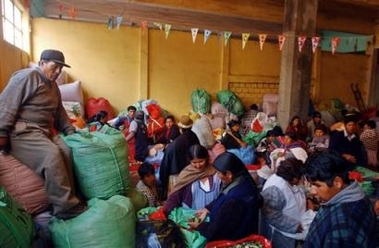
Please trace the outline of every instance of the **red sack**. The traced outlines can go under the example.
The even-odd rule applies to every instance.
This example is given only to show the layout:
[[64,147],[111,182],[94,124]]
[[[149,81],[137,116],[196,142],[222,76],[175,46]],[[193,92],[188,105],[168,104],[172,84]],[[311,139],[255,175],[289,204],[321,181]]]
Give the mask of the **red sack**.
[[88,99],[86,106],[86,114],[88,119],[95,115],[101,111],[106,111],[108,114],[108,120],[113,119],[114,117],[114,113],[112,108],[111,105],[108,100],[102,97],[98,98],[94,98],[92,97]]
[[258,242],[265,248],[272,248],[271,242],[267,239],[264,237],[260,235],[253,234],[249,236],[235,241],[227,240],[223,240],[208,242],[205,247],[206,248],[217,248],[230,247],[234,247],[238,245],[242,244],[246,242]]
[[163,131],[164,127],[164,118],[162,117],[160,117],[156,119],[149,117],[147,125],[148,137],[156,137],[160,135]]

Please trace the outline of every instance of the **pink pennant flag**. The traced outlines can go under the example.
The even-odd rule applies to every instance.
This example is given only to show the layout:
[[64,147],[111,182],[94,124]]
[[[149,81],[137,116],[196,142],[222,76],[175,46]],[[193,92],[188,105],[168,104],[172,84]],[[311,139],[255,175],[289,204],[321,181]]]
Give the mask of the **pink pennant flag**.
[[284,35],[278,35],[278,40],[279,50],[282,51],[286,38]]
[[147,21],[141,21],[141,25],[142,35],[145,35],[147,28]]
[[263,46],[267,37],[267,34],[259,34],[260,49],[262,51],[263,50]]
[[197,28],[191,28],[192,39],[193,43],[195,43],[198,32],[199,29]]
[[210,31],[212,30],[204,30],[204,45],[206,43],[212,32]]
[[242,33],[242,49],[244,49],[248,40],[249,40],[250,34],[251,33]]
[[59,19],[63,18],[62,17],[63,9],[63,5],[61,4],[59,4]]
[[299,52],[302,52],[302,50],[305,44],[305,42],[307,38],[306,36],[299,36],[298,39],[298,46]]
[[332,54],[333,54],[335,53],[340,42],[340,38],[338,37],[334,37],[331,39],[332,49]]
[[320,43],[321,37],[312,37],[312,52],[315,53]]
[[169,24],[165,24],[165,38],[167,39],[171,29],[171,25]]
[[225,31],[224,34],[224,45],[226,46],[228,42],[229,38],[230,39],[232,32],[228,31]]

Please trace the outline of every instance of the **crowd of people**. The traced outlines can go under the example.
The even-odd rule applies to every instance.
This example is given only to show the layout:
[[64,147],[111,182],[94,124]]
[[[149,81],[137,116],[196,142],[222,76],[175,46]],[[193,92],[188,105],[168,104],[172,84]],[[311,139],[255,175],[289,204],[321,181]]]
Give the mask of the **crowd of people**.
[[[196,210],[194,218],[188,223],[192,230],[196,230],[209,241],[230,239],[237,240],[252,234],[260,234],[271,241],[274,247],[358,247],[377,247],[376,214],[373,203],[349,173],[357,166],[369,167],[374,170],[378,168],[378,132],[375,120],[360,120],[358,114],[346,114],[342,123],[337,123],[331,127],[325,126],[320,112],[316,111],[307,123],[298,116],[293,116],[283,134],[281,127],[275,126],[255,146],[244,140],[244,130],[239,119],[229,120],[221,137],[215,144],[224,146],[224,150],[212,158],[211,146],[203,144],[203,137],[199,137],[192,129],[194,122],[188,115],[182,116],[176,125],[175,117],[168,115],[164,120],[165,127],[153,137],[149,137],[146,125],[146,114],[141,110],[129,105],[127,115],[118,117],[112,124],[108,123],[106,112],[102,111],[91,118],[88,124],[89,131],[99,131],[105,125],[118,129],[124,134],[132,159],[137,161],[140,180],[135,188],[147,197],[149,207],[159,207],[166,216],[175,208],[179,207]],[[62,105],[58,87],[54,82],[64,66],[68,67],[62,52],[55,50],[44,50],[41,55],[39,67],[16,72],[0,95],[0,150],[8,152],[44,178],[52,214],[59,218],[66,219],[75,217],[86,211],[87,207],[76,193],[69,149],[58,134],[70,135],[76,132]],[[253,178],[247,170],[245,160],[233,153],[232,149],[248,149],[254,155],[254,163],[259,164],[258,176]],[[157,167],[148,159],[156,155],[159,150],[164,154]],[[203,120],[209,120],[206,115]]]

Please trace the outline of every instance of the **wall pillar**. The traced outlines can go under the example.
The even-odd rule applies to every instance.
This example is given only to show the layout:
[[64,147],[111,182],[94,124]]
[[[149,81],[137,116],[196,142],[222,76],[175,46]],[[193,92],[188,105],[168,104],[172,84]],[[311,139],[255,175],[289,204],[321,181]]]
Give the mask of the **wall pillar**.
[[[283,30],[283,34],[286,38],[282,53],[279,92],[278,117],[278,123],[283,129],[287,126],[289,121],[294,115],[298,115],[304,119],[307,117],[309,104],[312,68],[312,53],[310,37],[315,35],[318,0],[285,0],[285,6]],[[305,35],[307,39],[301,52],[299,52],[298,39],[299,35]]]

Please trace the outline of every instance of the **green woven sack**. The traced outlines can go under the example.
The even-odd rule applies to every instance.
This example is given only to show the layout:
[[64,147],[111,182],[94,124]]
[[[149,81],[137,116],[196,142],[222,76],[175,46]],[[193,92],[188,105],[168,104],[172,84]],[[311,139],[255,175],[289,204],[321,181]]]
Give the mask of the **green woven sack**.
[[4,188],[0,187],[0,247],[10,247],[29,248],[31,244],[34,237],[34,224],[32,219],[30,215],[9,195],[7,193]]
[[196,113],[198,113],[205,114],[210,112],[211,102],[211,97],[209,93],[205,90],[203,89],[194,89],[191,95],[192,110]]
[[136,222],[136,214],[132,203],[129,198],[122,196],[116,195],[105,201],[97,198],[91,199],[88,203],[89,209],[77,217],[67,221],[62,220],[54,217],[49,224],[49,229],[51,232],[55,248],[105,248],[135,248]]
[[63,137],[66,143],[72,150],[74,165],[74,169],[77,180],[82,193],[88,199],[94,198],[107,199],[115,195],[122,195],[126,196],[130,187],[130,181],[129,166],[127,158],[127,145],[123,134],[119,131],[105,125],[100,131],[90,132],[84,132],[76,133],[72,135]]
[[242,116],[244,112],[244,106],[242,103],[242,102],[235,93],[229,90],[221,90],[216,94],[217,96],[218,101],[231,113],[232,113],[238,116]]

